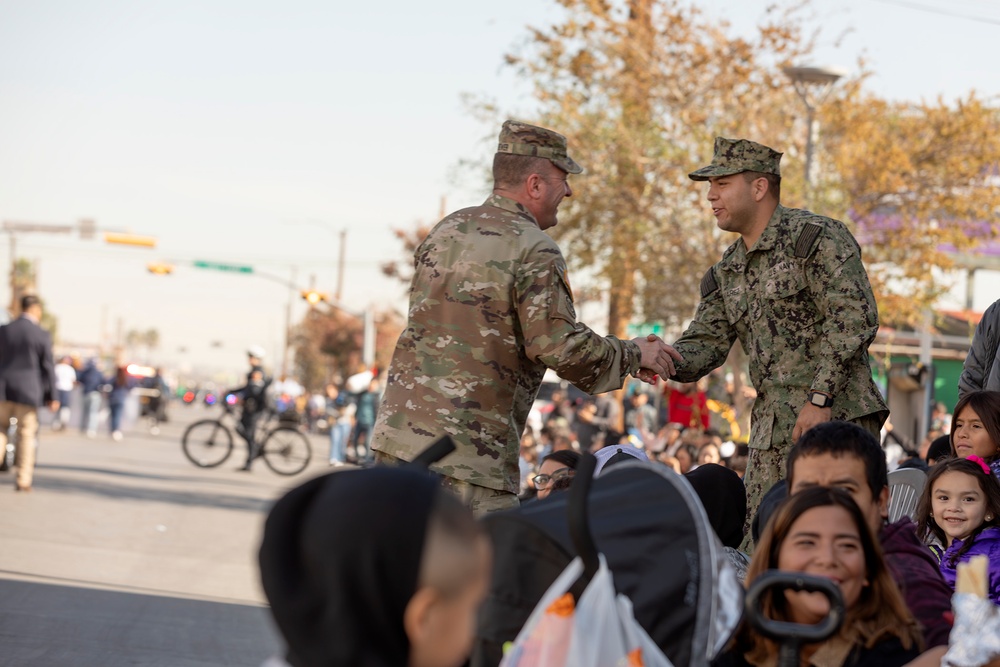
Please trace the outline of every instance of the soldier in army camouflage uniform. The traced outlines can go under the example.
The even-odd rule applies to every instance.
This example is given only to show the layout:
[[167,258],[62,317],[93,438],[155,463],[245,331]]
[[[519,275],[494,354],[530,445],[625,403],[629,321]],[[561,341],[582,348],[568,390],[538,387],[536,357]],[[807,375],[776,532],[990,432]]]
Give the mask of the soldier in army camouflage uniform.
[[677,381],[693,382],[723,364],[736,338],[748,355],[750,375],[758,394],[752,410],[749,457],[745,479],[748,497],[747,527],[764,493],[783,476],[787,452],[802,433],[813,426],[832,419],[854,421],[877,435],[889,412],[873,380],[867,351],[878,329],[877,308],[856,240],[841,222],[805,211],[780,206],[780,153],[752,141],[716,138],[712,164],[690,174],[690,179],[709,182],[708,200],[721,229],[742,235],[701,279],[701,301],[694,320],[674,346],[684,359],[677,363]]
[[519,487],[519,441],[546,368],[551,368],[583,390],[594,393],[622,388],[626,375],[672,375],[672,348],[654,337],[629,340],[599,336],[577,320],[564,259],[556,243],[543,231],[556,225],[559,202],[573,194],[566,177],[583,171],[568,155],[565,137],[549,130],[509,120],[503,125],[493,166],[494,192],[482,205],[454,212],[438,223],[416,251],[408,323],[396,345],[372,439],[379,461],[410,460],[443,434],[450,434],[458,449],[433,468],[479,514],[516,506]]

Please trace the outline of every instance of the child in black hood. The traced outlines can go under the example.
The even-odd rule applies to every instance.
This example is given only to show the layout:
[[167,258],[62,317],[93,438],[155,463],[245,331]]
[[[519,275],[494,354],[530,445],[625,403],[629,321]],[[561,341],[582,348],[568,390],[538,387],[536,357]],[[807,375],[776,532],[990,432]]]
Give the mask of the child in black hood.
[[267,520],[259,556],[262,583],[277,624],[287,643],[287,663],[293,667],[456,667],[464,662],[471,649],[478,607],[486,593],[491,567],[491,545],[470,512],[427,472],[403,468],[378,467],[325,474],[294,489],[276,503]]

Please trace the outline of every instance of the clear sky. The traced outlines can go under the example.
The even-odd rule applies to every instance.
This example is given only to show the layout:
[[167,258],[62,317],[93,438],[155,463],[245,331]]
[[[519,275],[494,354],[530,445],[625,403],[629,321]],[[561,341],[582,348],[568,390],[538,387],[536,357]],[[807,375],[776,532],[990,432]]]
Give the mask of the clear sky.
[[[99,228],[153,235],[160,240],[156,250],[112,246],[68,236],[24,234],[16,238],[19,254],[39,262],[40,292],[59,319],[62,339],[88,344],[122,329],[159,329],[162,342],[158,360],[243,368],[245,347],[256,342],[269,350],[274,367],[280,355],[289,291],[273,281],[193,268],[198,259],[252,265],[256,271],[334,291],[340,230],[347,230],[343,303],[354,310],[381,303],[405,310],[405,287],[380,276],[379,263],[402,256],[391,229],[437,220],[443,196],[449,209],[479,203],[487,190],[455,179],[460,157],[487,165],[492,152],[485,138],[497,132],[473,119],[462,102],[463,93],[487,95],[512,114],[531,112],[530,89],[502,66],[502,54],[524,41],[528,26],[551,23],[555,3],[546,0],[385,2],[202,0],[7,0],[0,5],[0,220],[54,223],[94,218]],[[850,68],[863,53],[876,73],[868,85],[879,94],[898,100],[953,99],[975,88],[988,99],[1000,95],[1000,70],[995,66],[1000,30],[1000,0],[816,0],[812,8],[825,33],[816,61]],[[728,18],[737,32],[748,31],[771,1],[701,0],[708,15]],[[167,278],[148,274],[146,263],[173,259],[177,270]],[[984,280],[973,305],[982,309],[1000,293]],[[6,287],[7,251],[0,247],[1,285]],[[294,299],[293,320],[302,316],[305,302]]]

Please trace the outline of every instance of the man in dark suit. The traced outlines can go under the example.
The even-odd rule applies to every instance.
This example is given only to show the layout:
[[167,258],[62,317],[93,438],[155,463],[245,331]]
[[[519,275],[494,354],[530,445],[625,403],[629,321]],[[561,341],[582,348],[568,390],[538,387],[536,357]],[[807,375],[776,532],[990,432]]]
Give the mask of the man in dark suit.
[[22,313],[19,318],[0,328],[0,449],[6,448],[7,426],[12,417],[17,419],[18,439],[15,463],[17,470],[16,491],[30,491],[35,458],[36,437],[38,430],[38,408],[46,403],[53,412],[59,407],[54,394],[55,378],[51,339],[49,334],[39,326],[42,309],[39,299],[33,295],[26,295],[21,300]]

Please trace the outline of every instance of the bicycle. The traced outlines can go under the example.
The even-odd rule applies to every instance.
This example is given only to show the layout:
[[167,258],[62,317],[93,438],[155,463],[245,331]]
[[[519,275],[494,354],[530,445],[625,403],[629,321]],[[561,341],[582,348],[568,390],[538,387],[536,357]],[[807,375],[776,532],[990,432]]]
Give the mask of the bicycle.
[[[305,470],[311,460],[311,446],[307,438],[295,427],[276,419],[276,413],[269,409],[258,422],[254,440],[261,443],[259,455],[273,472],[282,475],[295,475]],[[227,417],[234,419],[234,409],[224,399],[221,403],[224,410],[223,416],[218,419],[205,419],[191,424],[182,435],[182,451],[189,460],[197,466],[204,468],[218,467],[230,457],[234,448],[233,432],[238,427],[225,424]]]

